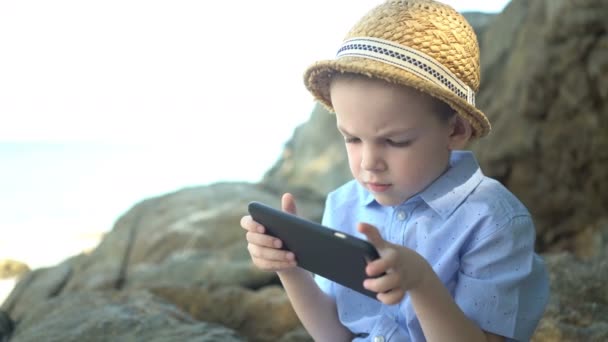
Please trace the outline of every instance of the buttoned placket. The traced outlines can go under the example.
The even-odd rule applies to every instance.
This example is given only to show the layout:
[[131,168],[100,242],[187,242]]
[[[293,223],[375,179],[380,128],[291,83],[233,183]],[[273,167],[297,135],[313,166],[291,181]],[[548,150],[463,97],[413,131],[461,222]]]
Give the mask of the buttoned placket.
[[385,342],[385,340],[384,336],[380,335],[378,335],[373,337],[373,342]]
[[400,206],[394,208],[392,218],[392,222],[390,232],[390,238],[393,243],[402,244],[402,246],[405,242],[405,230],[409,221],[411,217],[411,213],[415,206],[415,204],[409,204]]

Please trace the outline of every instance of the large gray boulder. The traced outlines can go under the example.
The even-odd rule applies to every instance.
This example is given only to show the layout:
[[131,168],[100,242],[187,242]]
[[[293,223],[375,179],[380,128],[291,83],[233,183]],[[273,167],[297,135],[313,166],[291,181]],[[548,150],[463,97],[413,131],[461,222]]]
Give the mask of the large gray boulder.
[[[17,335],[27,341],[28,336],[38,336],[33,326],[45,326],[49,333],[68,340],[72,338],[63,331],[68,326],[95,333],[96,326],[80,326],[76,306],[83,312],[92,305],[76,302],[70,298],[79,293],[134,293],[145,292],[150,300],[162,299],[190,318],[232,328],[240,337],[252,341],[302,341],[301,326],[283,291],[272,286],[279,283],[275,273],[258,271],[252,264],[246,247],[245,232],[240,226],[240,218],[246,214],[248,202],[258,200],[279,208],[279,195],[259,185],[243,183],[220,183],[202,187],[184,189],[161,197],[148,199],[136,205],[118,220],[114,228],[92,253],[75,256],[54,267],[34,270],[23,277],[2,307],[17,324]],[[295,192],[299,212],[302,216],[319,221],[322,214],[322,201],[313,201]],[[101,309],[95,313],[96,320],[114,322],[112,317],[102,317],[111,313],[115,304],[104,294],[93,303]],[[61,308],[51,316],[34,315],[36,307],[48,302]],[[62,325],[48,320],[62,315],[74,315]],[[118,323],[108,323],[107,328],[119,337],[122,332]],[[207,325],[194,326],[188,325],[187,331],[198,331]],[[125,335],[136,340],[147,341],[143,335]],[[153,321],[160,325],[169,323],[162,321]]]
[[606,285],[608,278],[608,219],[601,224],[594,236],[594,246],[584,258],[579,258],[568,252],[562,252],[546,255],[545,259],[550,270],[551,292],[550,302],[533,339],[534,342],[557,341],[606,341],[608,337],[608,289]]
[[143,291],[135,293],[115,293],[106,291],[100,292],[76,293],[57,297],[39,303],[24,316],[11,337],[10,342],[73,342],[88,341],[92,342],[113,341],[183,341],[200,342],[223,341],[229,342],[246,341],[234,331],[219,325],[197,321],[185,314],[169,303],[163,301]]
[[482,67],[482,90],[478,97],[478,103],[493,123],[493,132],[473,146],[487,174],[500,180],[529,207],[537,223],[539,248],[543,250],[575,250],[573,243],[579,234],[607,214],[608,192],[608,56],[608,2],[600,0],[560,1],[539,1],[513,0],[503,13],[495,18],[483,36]]

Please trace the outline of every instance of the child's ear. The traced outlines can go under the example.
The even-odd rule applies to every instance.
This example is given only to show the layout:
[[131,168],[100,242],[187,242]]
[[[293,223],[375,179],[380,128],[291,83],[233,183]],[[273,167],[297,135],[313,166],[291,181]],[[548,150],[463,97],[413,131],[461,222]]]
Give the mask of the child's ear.
[[465,119],[456,113],[449,121],[450,134],[449,141],[449,150],[457,150],[465,148],[472,135],[472,125]]

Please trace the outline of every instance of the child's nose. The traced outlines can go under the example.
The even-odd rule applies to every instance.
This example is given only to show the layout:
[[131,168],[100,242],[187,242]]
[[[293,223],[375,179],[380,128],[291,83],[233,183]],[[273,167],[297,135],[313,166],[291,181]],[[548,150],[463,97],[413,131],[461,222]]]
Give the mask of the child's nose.
[[382,157],[380,152],[373,146],[366,145],[368,146],[363,146],[362,156],[361,161],[361,168],[367,171],[381,171],[385,169],[385,164]]

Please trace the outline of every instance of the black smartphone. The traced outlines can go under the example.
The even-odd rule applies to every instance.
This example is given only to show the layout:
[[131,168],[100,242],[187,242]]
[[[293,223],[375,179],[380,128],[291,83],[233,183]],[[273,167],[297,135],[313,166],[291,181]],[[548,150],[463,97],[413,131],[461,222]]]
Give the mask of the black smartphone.
[[337,283],[375,299],[377,294],[363,287],[363,281],[368,277],[365,273],[365,267],[368,262],[379,258],[379,254],[374,246],[366,240],[326,227],[318,223],[284,212],[262,203],[254,201],[249,203],[248,210],[253,219],[257,222],[265,226],[267,234],[277,237],[283,242],[283,248],[294,253],[299,266],[313,273],[331,280]]

